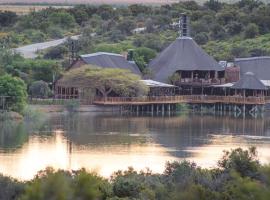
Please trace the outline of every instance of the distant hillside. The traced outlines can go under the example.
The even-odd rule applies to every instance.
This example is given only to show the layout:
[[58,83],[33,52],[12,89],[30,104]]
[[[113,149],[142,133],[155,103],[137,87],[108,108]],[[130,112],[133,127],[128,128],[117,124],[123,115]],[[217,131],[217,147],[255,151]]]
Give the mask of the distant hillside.
[[151,3],[158,4],[164,4],[178,2],[178,0],[42,0],[44,1],[36,0],[26,0],[28,1],[22,0],[0,0],[0,3],[25,3],[29,4],[34,3],[40,3],[57,4],[61,3],[66,4],[82,4],[80,3],[89,4],[131,4],[138,3],[153,4]]
[[[88,4],[132,4],[136,3],[153,4],[164,4],[173,3],[181,1],[188,1],[186,0],[41,0],[43,1],[37,0],[26,0],[28,1],[22,0],[0,0],[0,3],[28,3],[26,4],[36,3],[43,4],[41,3],[56,4],[79,4],[83,3]],[[232,2],[232,3],[237,1],[239,0],[220,0],[223,2]],[[194,0],[200,3],[202,3],[206,1],[207,0]]]

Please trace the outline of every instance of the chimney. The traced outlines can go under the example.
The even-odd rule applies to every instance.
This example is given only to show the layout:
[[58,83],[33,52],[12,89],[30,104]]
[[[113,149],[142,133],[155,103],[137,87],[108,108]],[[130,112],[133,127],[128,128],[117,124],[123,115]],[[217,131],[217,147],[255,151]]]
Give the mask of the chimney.
[[189,26],[188,15],[187,17],[186,13],[182,13],[179,20],[179,29],[180,37],[188,37],[189,35]]

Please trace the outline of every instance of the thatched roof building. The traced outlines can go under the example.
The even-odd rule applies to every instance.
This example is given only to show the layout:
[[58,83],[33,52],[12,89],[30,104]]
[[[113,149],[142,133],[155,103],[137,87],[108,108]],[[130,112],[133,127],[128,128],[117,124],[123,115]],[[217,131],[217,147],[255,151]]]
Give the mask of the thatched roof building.
[[134,74],[141,75],[141,73],[138,67],[134,61],[128,61],[123,55],[111,53],[103,52],[98,52],[96,53],[95,53],[83,55],[80,56],[79,60],[74,63],[71,68],[76,68],[86,64],[92,65],[104,68],[114,68],[127,69],[134,73]]
[[259,80],[270,80],[270,57],[268,56],[263,56],[265,57],[260,57],[242,58],[236,58],[235,61],[235,65],[239,66],[240,68],[240,76],[244,76],[245,73],[249,72],[253,72]]
[[172,76],[175,72],[180,71],[213,71],[217,72],[220,71],[224,71],[224,68],[220,66],[214,58],[210,56],[198,45],[196,43],[192,38],[188,37],[180,37],[170,45],[158,55],[158,57],[153,60],[149,65],[149,67],[154,75],[154,80],[164,82],[168,82],[168,77]]
[[255,74],[251,72],[247,72],[242,76],[240,80],[233,85],[232,86],[231,88],[234,89],[252,90],[267,90],[267,88],[263,83],[263,82],[258,79],[255,75]]

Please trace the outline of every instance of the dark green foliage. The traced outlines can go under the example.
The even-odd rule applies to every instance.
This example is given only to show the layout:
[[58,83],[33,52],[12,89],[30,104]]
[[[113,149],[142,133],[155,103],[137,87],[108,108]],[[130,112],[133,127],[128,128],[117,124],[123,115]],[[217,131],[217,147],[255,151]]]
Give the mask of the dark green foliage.
[[68,52],[68,51],[67,47],[63,46],[55,46],[57,47],[50,48],[46,53],[44,56],[45,59],[63,59],[64,57]]
[[17,20],[17,16],[16,13],[15,13],[8,11],[3,11],[5,12],[0,12],[0,27],[5,27],[14,25]]
[[149,48],[145,47],[140,47],[136,49],[135,48],[134,55],[134,60],[138,66],[142,73],[143,71],[144,73],[144,69],[145,71],[147,65],[152,59],[156,57],[156,51],[153,50]]
[[48,98],[51,93],[51,91],[47,83],[43,81],[36,81],[32,83],[29,88],[28,92],[31,97],[38,98]]
[[256,148],[252,147],[248,149],[250,150],[244,150],[240,148],[238,148],[232,151],[225,151],[222,160],[219,161],[219,166],[223,168],[225,170],[230,170],[228,171],[234,170],[238,173],[243,177],[252,177],[250,178],[258,177],[259,162],[257,159],[257,153]]
[[259,29],[257,25],[252,23],[250,24],[245,28],[245,33],[244,31],[245,38],[253,38],[259,34]]
[[3,75],[5,76],[0,76],[0,96],[8,96],[7,100],[6,101],[6,105],[10,110],[18,112],[22,112],[26,104],[27,94],[26,90],[26,86],[24,82],[19,78],[13,77],[9,75]]
[[203,32],[198,34],[194,37],[194,39],[199,45],[203,45],[207,43],[209,39],[208,40],[208,36],[207,33]]
[[22,195],[24,191],[25,187],[26,186],[22,183],[18,181],[11,178],[0,175],[0,199],[3,200],[13,200],[18,199],[18,197]]
[[[147,47],[159,52],[178,37],[178,26],[171,26],[174,22],[178,22],[180,13],[186,12],[190,17],[191,31],[191,36],[201,45],[207,45],[212,42],[216,42],[220,41],[225,42],[229,39],[231,44],[236,40],[244,40],[250,38],[256,38],[270,32],[270,5],[257,0],[244,0],[234,3],[226,3],[216,0],[208,0],[202,6],[194,1],[186,1],[158,7],[134,4],[135,5],[116,7],[109,5],[91,6],[93,5],[80,5],[65,9],[48,8],[40,11],[35,11],[23,16],[15,16],[14,13],[0,13],[1,23],[0,41],[6,46],[14,47],[18,45],[42,41],[72,35],[83,34],[78,45],[78,53],[90,53],[101,44],[119,45],[118,43],[127,43],[132,44],[136,47]],[[234,57],[230,49],[224,49],[226,51],[214,53],[215,57],[223,60],[230,59]],[[140,33],[135,33],[133,29],[144,27]],[[212,51],[205,47],[207,51]]]
[[[163,174],[155,174],[148,170],[137,172],[131,167],[125,171],[119,171],[114,173],[109,180],[104,179],[94,173],[90,173],[83,169],[76,171],[69,172],[60,170],[56,171],[50,168],[39,172],[34,179],[28,182],[20,182],[6,177],[0,176],[0,198],[7,200],[19,199],[26,200],[45,200],[49,199],[66,200],[139,200],[231,200],[268,200],[270,193],[270,167],[260,165],[256,160],[255,147],[247,151],[240,149],[236,149],[226,153],[219,163],[223,163],[221,168],[209,169],[202,169],[194,164],[186,161],[168,163]],[[256,174],[256,176],[250,176],[250,173],[244,173],[248,171]]]

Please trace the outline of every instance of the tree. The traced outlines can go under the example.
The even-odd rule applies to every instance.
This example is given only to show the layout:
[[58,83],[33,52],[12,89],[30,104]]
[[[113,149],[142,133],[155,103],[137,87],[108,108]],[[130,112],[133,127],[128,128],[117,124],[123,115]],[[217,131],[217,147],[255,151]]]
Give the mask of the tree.
[[122,33],[126,35],[130,35],[132,34],[132,30],[136,28],[136,25],[134,20],[125,18],[126,19],[124,19],[119,23],[117,27],[118,27],[118,28]]
[[238,22],[233,21],[226,25],[226,27],[225,27],[227,31],[230,35],[234,35],[239,34],[242,30],[242,24]]
[[60,64],[58,62],[50,60],[38,59],[34,60],[30,59],[24,59],[19,61],[15,61],[10,65],[12,65],[12,69],[16,72],[22,72],[29,75],[29,79],[28,79],[27,83],[31,83],[32,79],[37,81],[42,80],[48,83],[50,83],[54,82],[59,75],[61,70]]
[[145,71],[146,67],[152,59],[156,57],[156,51],[153,50],[149,48],[145,47],[140,47],[136,49],[135,48],[134,55],[134,61],[135,61],[139,68],[142,73],[147,72]]
[[53,47],[48,50],[44,56],[45,59],[63,59],[66,54],[68,53],[68,49],[64,46],[60,45],[62,46],[59,46]]
[[17,22],[17,17],[16,13],[8,11],[3,11],[5,12],[0,12],[0,28],[3,27],[10,26],[14,24],[15,24],[16,20]]
[[206,7],[217,12],[219,10],[222,8],[222,4],[217,0],[210,0],[204,3],[205,8]]
[[71,84],[74,86],[81,88],[87,88],[91,87],[94,89],[98,90],[105,99],[112,91],[120,96],[136,96],[141,95],[146,93],[147,87],[143,83],[139,81],[140,77],[134,74],[128,70],[115,68],[101,68],[89,65],[86,65],[79,68],[71,70],[64,74],[64,77],[60,81],[66,84]]
[[18,112],[21,112],[26,104],[27,97],[26,86],[24,82],[19,78],[13,77],[9,75],[3,75],[5,76],[0,76],[0,96],[8,96],[6,103],[10,110]]
[[257,152],[255,147],[252,147],[247,150],[244,150],[240,148],[230,151],[224,151],[224,154],[222,159],[218,162],[219,166],[225,170],[234,170],[239,173],[242,177],[251,177],[253,178],[258,176],[259,162],[257,158]]
[[64,28],[74,27],[75,23],[75,21],[74,17],[70,14],[64,11],[59,11],[61,12],[55,12],[50,15],[49,20],[52,23],[56,25],[58,25]]
[[29,94],[31,97],[42,98],[46,98],[50,95],[51,91],[47,83],[43,81],[37,81],[33,82],[30,86],[28,92],[29,90]]
[[247,49],[243,46],[236,46],[232,47],[230,51],[231,55],[237,58],[238,56],[238,58],[241,57],[247,57],[248,55]]
[[0,176],[0,199],[12,200],[13,199],[19,199],[19,198],[22,194],[24,191],[24,187],[23,183],[5,176],[1,175]]
[[204,32],[196,34],[194,39],[199,45],[203,45],[207,43],[209,39],[207,33]]
[[39,174],[27,185],[25,193],[22,195],[21,199],[24,200],[45,200],[49,199],[64,200],[71,200],[73,195],[72,194],[71,183],[72,179],[70,174],[64,171],[60,171],[60,170],[56,172],[52,169],[51,168],[47,168],[46,170],[39,172]]
[[256,37],[259,33],[259,29],[257,25],[253,23],[250,23],[245,29],[244,34],[245,38],[252,38]]

